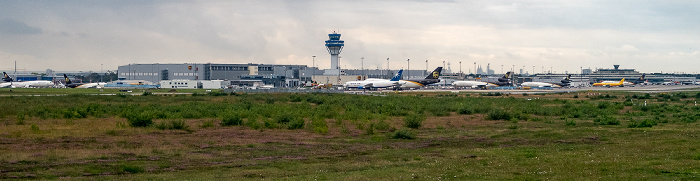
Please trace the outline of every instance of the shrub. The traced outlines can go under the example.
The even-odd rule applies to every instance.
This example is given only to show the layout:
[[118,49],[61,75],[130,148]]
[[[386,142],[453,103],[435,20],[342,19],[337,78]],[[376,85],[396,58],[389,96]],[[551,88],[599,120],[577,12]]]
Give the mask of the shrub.
[[620,123],[620,121],[615,118],[611,116],[601,116],[594,119],[594,123],[598,125],[619,125]]
[[395,139],[415,139],[415,134],[411,131],[407,129],[400,129],[393,133],[392,138]]
[[653,120],[649,119],[645,119],[639,122],[635,121],[631,121],[628,125],[629,128],[636,128],[651,127],[658,124],[657,123],[657,122]]
[[488,113],[486,119],[489,120],[510,120],[514,117],[509,112],[499,109],[494,109]]
[[121,165],[121,169],[123,172],[132,173],[132,174],[136,173],[140,173],[145,171],[145,169],[138,166],[125,165]]
[[458,111],[458,113],[464,115],[468,115],[475,114],[476,112],[476,111],[473,107],[469,106],[465,106],[461,108]]
[[160,123],[155,125],[156,128],[162,130],[171,129],[171,126],[170,125],[165,122],[167,121],[161,121]]
[[261,129],[263,126],[258,120],[258,118],[254,116],[255,117],[249,117],[244,124],[245,124],[245,126],[249,127],[249,128],[257,130],[257,129]]
[[324,118],[315,116],[316,117],[312,117],[311,123],[310,125],[315,133],[324,134],[326,134],[328,131],[328,127],[326,122]]
[[576,126],[576,124],[575,120],[566,120],[565,122],[565,126]]
[[189,124],[188,126],[184,120],[171,120],[172,129],[181,130],[189,130]]
[[219,124],[222,126],[233,126],[242,125],[243,121],[241,117],[239,115],[230,113],[222,116],[222,122]]
[[388,122],[387,122],[384,120],[379,120],[376,124],[375,122],[373,127],[377,130],[383,131],[387,131],[387,130],[391,129],[391,127]]
[[142,95],[143,96],[148,96],[153,95],[153,93],[148,91],[144,91]]
[[405,127],[412,128],[416,129],[421,127],[424,120],[426,120],[426,118],[424,115],[416,114],[409,114],[403,118],[404,124]]
[[153,123],[154,115],[149,112],[143,112],[137,113],[129,112],[124,115],[124,116],[131,127],[147,127],[152,125]]
[[281,123],[285,124],[290,122],[294,120],[294,116],[290,114],[286,113],[282,113],[284,114],[281,114],[276,117],[275,116],[275,120],[277,123]]
[[305,123],[304,119],[298,118],[296,118],[294,119],[288,123],[287,128],[290,129],[299,129],[303,128]]
[[214,127],[214,124],[212,120],[208,120],[199,125],[200,128],[203,128]]
[[31,127],[32,132],[36,134],[40,133],[40,129],[39,128],[36,124],[32,124]]

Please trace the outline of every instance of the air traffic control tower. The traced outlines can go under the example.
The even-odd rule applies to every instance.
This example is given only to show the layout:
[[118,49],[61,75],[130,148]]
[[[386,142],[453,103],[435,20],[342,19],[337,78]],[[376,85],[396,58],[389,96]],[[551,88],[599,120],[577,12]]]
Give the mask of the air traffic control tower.
[[329,40],[325,41],[325,47],[326,45],[328,51],[331,56],[331,65],[330,69],[326,69],[324,72],[324,75],[340,75],[339,55],[341,52],[344,46],[344,41],[340,39],[341,34],[337,34],[335,31],[331,34],[328,34],[329,38]]

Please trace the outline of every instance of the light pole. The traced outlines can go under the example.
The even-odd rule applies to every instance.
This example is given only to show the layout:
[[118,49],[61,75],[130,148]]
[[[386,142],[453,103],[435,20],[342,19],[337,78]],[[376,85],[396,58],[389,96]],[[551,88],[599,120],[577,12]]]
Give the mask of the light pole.
[[534,76],[535,72],[535,66],[533,66],[533,71],[532,73]]
[[580,77],[580,82],[579,86],[581,86],[583,83],[583,79],[582,78],[583,74],[582,70],[582,66],[580,67],[581,71],[580,74],[581,72]]
[[363,77],[365,73],[364,70],[364,64],[363,66],[364,62],[363,64],[364,60],[364,57],[361,57],[361,63],[362,75]]
[[459,62],[460,66],[459,73],[461,77],[462,71],[462,62],[461,61]]
[[476,74],[478,73],[477,70],[477,66],[475,61],[474,63],[474,75],[476,78]]
[[101,64],[100,77],[100,82],[103,82],[102,76],[103,77],[102,75],[103,69],[103,64]]
[[[389,74],[391,74],[390,71],[389,62],[389,58],[387,58],[387,74],[391,75]],[[386,76],[389,77],[391,76]]]
[[511,72],[515,73],[514,69],[514,65],[512,65],[512,69]]
[[427,76],[425,74],[429,73],[427,72],[428,68],[428,60],[425,61],[426,65],[426,68],[424,72],[424,75],[422,76]]
[[410,59],[407,59],[407,79],[410,79]]
[[505,73],[503,69],[503,67],[504,65],[502,63],[501,67],[502,65],[502,74],[506,74]]
[[314,75],[315,73],[315,68],[316,68],[315,65],[316,65],[315,62],[315,56],[316,58],[315,54],[313,57],[312,55],[312,68],[314,68],[313,70],[314,72],[311,74]]

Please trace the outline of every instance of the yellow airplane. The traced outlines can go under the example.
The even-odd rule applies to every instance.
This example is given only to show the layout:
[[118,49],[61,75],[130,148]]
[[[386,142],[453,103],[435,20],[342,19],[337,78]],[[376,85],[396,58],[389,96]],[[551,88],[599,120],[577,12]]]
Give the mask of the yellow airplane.
[[616,86],[623,87],[624,85],[624,79],[625,81],[624,77],[619,83],[595,83],[591,86],[603,86],[612,87]]

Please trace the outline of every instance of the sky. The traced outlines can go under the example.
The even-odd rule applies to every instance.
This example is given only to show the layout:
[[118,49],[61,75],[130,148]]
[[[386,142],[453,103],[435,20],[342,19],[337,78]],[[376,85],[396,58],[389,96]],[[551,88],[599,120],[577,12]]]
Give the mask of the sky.
[[15,60],[19,70],[43,71],[47,69],[62,71],[92,71],[115,70],[118,66],[136,63],[246,63],[315,65],[322,69],[330,68],[330,57],[324,45],[329,33],[338,32],[345,43],[340,62],[342,68],[396,69],[401,68],[426,69],[426,59],[430,70],[448,63],[452,72],[473,72],[475,63],[484,67],[488,64],[498,73],[512,69],[538,73],[545,71],[579,73],[581,68],[610,68],[614,65],[647,73],[663,72],[700,73],[700,1],[652,0],[553,1],[545,0],[482,0],[456,1],[446,0],[380,1],[292,0],[286,1],[264,0],[239,1],[223,0],[188,1],[172,0],[129,0],[117,1],[83,0],[78,1],[2,0],[0,4],[0,70],[13,70]]

